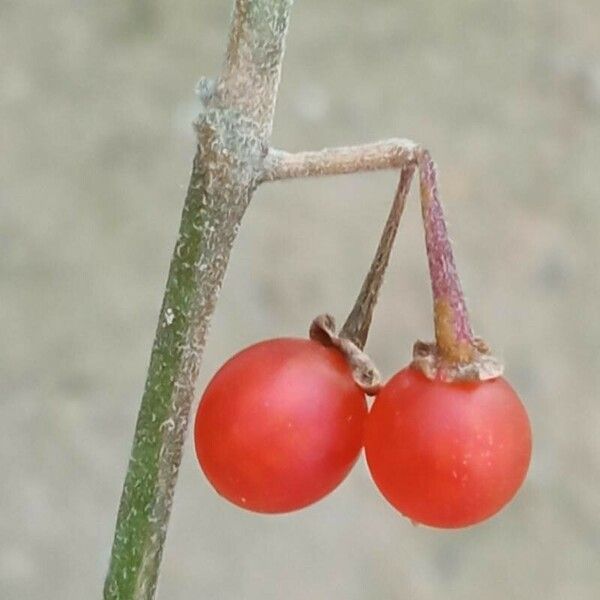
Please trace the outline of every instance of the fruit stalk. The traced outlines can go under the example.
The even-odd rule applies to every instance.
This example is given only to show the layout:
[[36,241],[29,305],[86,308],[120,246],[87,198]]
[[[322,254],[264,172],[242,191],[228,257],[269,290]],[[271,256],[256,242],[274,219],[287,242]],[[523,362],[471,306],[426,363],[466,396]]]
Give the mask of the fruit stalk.
[[492,379],[502,374],[504,366],[490,354],[488,346],[482,339],[474,337],[459,276],[456,267],[439,194],[436,166],[427,150],[421,148],[417,154],[420,179],[421,207],[433,300],[435,344],[416,342],[413,351],[413,365],[431,379],[439,378],[448,381],[483,380]]
[[441,357],[446,361],[460,364],[469,362],[473,357],[473,334],[459,276],[456,267],[439,194],[436,165],[425,149],[419,157],[420,177],[421,207],[424,226],[426,246],[434,305],[434,319],[436,343]]
[[374,310],[396,236],[402,214],[404,210],[414,171],[414,165],[408,165],[402,169],[400,179],[390,211],[381,236],[375,255],[353,307],[340,332],[340,337],[347,338],[362,350],[365,346]]

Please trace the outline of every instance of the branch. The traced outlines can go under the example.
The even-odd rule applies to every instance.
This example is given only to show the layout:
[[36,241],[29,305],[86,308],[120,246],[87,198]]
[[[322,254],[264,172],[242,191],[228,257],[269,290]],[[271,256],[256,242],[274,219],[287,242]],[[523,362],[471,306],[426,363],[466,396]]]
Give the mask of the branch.
[[393,138],[388,140],[362,145],[342,147],[295,153],[290,153],[275,149],[270,149],[264,161],[261,182],[281,180],[293,178],[344,174],[389,169],[397,169],[414,163],[420,151],[420,146],[411,140],[399,138]]
[[[214,85],[206,85],[206,79],[200,87],[204,108],[196,123],[198,145],[182,215],[179,233],[172,258],[133,442],[133,446],[120,504],[109,569],[104,590],[104,600],[152,600],[155,596],[158,574],[187,427],[207,331],[239,225],[258,183],[291,178],[406,168],[399,194],[406,195],[414,166],[422,162],[424,149],[409,140],[396,139],[364,145],[293,154],[277,150],[268,150],[292,0],[236,0],[227,54],[222,73]],[[351,320],[343,329],[353,338],[363,341],[370,316],[356,313],[357,325]],[[385,242],[380,247],[372,269],[377,274],[389,250]],[[365,282],[376,291],[373,297],[363,289],[365,307],[371,307],[379,287]],[[401,212],[404,198],[398,196],[396,206]],[[389,225],[387,230],[392,240],[396,225]]]
[[261,163],[270,133],[292,0],[237,0],[225,66],[213,93],[204,98],[206,108],[196,124],[198,145],[183,211],[179,233],[172,258],[134,438],[132,451],[120,504],[109,570],[104,589],[104,600],[152,600],[155,595],[158,573],[188,421],[207,331],[238,227],[262,172]]
[[217,92],[223,105],[238,110],[259,126],[261,136],[266,139],[270,136],[281,70],[284,42],[287,31],[290,11],[293,0],[236,0],[225,64],[217,86]]

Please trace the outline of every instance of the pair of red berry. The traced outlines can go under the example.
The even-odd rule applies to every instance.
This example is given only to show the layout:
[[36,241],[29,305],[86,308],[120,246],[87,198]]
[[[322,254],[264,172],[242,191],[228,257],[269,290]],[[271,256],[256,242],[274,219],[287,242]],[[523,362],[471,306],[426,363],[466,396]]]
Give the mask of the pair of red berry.
[[[531,456],[531,431],[526,411],[515,392],[501,375],[502,369],[481,340],[473,336],[439,197],[436,168],[426,149],[416,150],[416,163],[402,170],[398,188],[375,258],[354,306],[338,338],[329,317],[314,320],[310,340],[284,338],[266,341],[247,348],[228,361],[210,382],[200,402],[195,425],[195,447],[201,467],[216,490],[233,503],[255,512],[280,513],[295,510],[316,502],[338,486],[354,465],[363,446],[372,478],[387,500],[399,511],[416,522],[443,528],[466,527],[492,516],[512,498],[525,478]],[[374,367],[362,349],[415,167],[419,169],[422,214],[434,305],[435,344],[416,343],[413,362],[381,387],[372,376]],[[377,395],[369,412],[365,392]]]
[[334,490],[351,470],[364,444],[370,475],[387,500],[403,514],[418,523],[445,528],[465,527],[483,520],[496,513],[514,496],[524,479],[530,459],[531,437],[528,418],[520,399],[502,376],[487,381],[451,382],[429,378],[413,365],[401,370],[380,389],[369,412],[363,390],[356,384],[343,354],[338,349],[313,340],[283,338],[259,342],[231,358],[211,380],[202,398],[195,421],[195,446],[200,465],[217,492],[238,506],[261,513],[284,513],[310,505]]

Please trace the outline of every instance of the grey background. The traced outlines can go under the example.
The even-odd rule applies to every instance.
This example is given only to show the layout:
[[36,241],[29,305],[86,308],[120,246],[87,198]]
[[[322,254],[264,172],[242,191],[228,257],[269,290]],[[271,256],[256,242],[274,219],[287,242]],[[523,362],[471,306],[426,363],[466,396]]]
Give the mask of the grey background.
[[[384,502],[371,484],[362,459],[350,477],[333,495],[311,508],[289,516],[267,518],[245,513],[219,499],[200,474],[189,442],[180,478],[159,590],[160,598],[331,600],[597,599],[600,595],[600,454],[598,268],[600,123],[600,5],[597,0],[423,1],[301,0],[294,8],[273,139],[276,145],[295,150],[402,135],[427,144],[439,164],[451,232],[476,329],[508,363],[508,376],[523,396],[532,418],[536,446],[530,475],[519,497],[495,519],[465,531],[445,532],[413,527]],[[148,357],[193,151],[190,123],[198,107],[192,90],[199,75],[218,73],[225,44],[231,2],[225,0],[135,1],[0,0],[0,461],[0,595],[3,599],[98,598],[107,563],[117,506]],[[201,385],[228,356],[248,343],[272,336],[303,335],[312,316],[327,310],[343,319],[368,265],[396,183],[395,173],[266,185],[256,194],[235,247],[206,351]],[[431,337],[430,294],[415,195],[404,220],[368,348],[387,376],[407,362],[413,339]]]

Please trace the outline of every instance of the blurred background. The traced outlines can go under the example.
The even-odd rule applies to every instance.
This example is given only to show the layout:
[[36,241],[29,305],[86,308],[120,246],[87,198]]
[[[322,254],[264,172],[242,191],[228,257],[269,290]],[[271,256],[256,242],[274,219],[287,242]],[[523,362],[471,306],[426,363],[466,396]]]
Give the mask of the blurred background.
[[[201,476],[189,441],[179,481],[159,589],[159,598],[235,600],[506,600],[589,600],[600,598],[600,321],[598,317],[600,201],[600,4],[595,0],[559,3],[542,0],[496,1],[301,0],[294,7],[272,143],[293,151],[404,135],[429,146],[440,167],[443,196],[475,327],[507,362],[507,374],[527,404],[535,434],[534,456],[528,481],[514,502],[494,519],[468,530],[449,532],[414,527],[385,503],[371,483],[363,459],[337,492],[307,510],[287,516],[265,517],[246,513],[220,500]],[[194,149],[191,122],[199,108],[192,89],[199,76],[218,74],[226,41],[231,4],[230,0],[124,0],[120,2],[0,0],[0,412],[0,596],[5,600],[98,598],[107,566],[117,508],[150,349]],[[312,317],[326,310],[344,319],[368,267],[396,185],[397,174],[384,173],[264,185],[256,194],[235,247],[211,331],[201,375],[201,388],[222,361],[249,343],[273,336],[304,335]],[[414,194],[404,218],[367,349],[388,377],[408,361],[413,340],[432,337],[429,288],[417,200]]]

